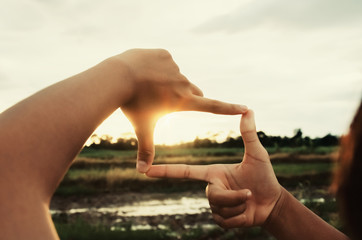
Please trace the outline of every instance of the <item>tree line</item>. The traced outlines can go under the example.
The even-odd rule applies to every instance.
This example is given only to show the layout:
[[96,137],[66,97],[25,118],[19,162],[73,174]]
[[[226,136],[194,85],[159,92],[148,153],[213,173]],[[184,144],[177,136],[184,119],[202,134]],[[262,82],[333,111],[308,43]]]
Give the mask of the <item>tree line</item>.
[[[328,134],[322,137],[311,138],[307,136],[303,136],[302,129],[296,129],[293,137],[270,136],[262,131],[257,132],[259,138],[264,147],[299,147],[306,146],[304,147],[337,146],[339,143],[339,137],[331,134]],[[94,135],[92,137],[93,143],[85,148],[92,149],[122,150],[136,150],[138,146],[137,138],[119,138],[115,140],[110,136],[106,135],[101,137]],[[202,139],[197,137],[191,142],[177,144],[169,147],[178,148],[236,148],[244,146],[241,136],[233,138],[235,137],[228,136],[224,142],[218,142],[214,139],[204,138]],[[161,148],[165,146],[157,146]]]

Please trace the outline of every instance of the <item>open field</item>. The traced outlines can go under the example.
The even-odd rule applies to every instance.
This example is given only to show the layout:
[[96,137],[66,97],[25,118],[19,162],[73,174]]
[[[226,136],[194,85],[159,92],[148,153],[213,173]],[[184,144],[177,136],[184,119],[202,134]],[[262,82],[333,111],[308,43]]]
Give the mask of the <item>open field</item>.
[[[242,156],[243,148],[182,148],[160,147],[156,147],[156,154],[155,158],[162,157],[190,156]],[[138,153],[134,150],[123,150],[125,151],[107,150],[84,149],[79,155],[79,157],[94,158],[104,159],[121,158],[135,158]],[[318,147],[314,148],[302,147],[297,147],[293,148],[289,147],[270,147],[266,148],[269,154],[281,153],[296,154],[313,154],[322,155],[329,154],[338,150],[338,147]]]
[[[137,203],[144,204],[160,201],[161,205],[153,208],[163,208],[170,207],[168,201],[181,201],[184,197],[198,201],[205,200],[204,191],[207,184],[199,181],[175,179],[151,179],[136,172],[135,167],[136,151],[129,151],[89,150],[81,153],[74,162],[57,191],[51,205],[53,209],[70,212],[54,214],[53,218],[61,238],[65,240],[76,239],[273,239],[269,234],[259,228],[223,230],[214,224],[209,210],[205,209],[198,213],[172,213],[149,216],[127,216],[127,207]],[[336,227],[341,228],[341,224],[338,217],[335,199],[328,193],[328,187],[331,181],[337,147],[316,149],[290,148],[269,150],[274,170],[280,183],[317,214]],[[243,153],[242,149],[158,149],[154,163],[219,164],[217,163],[237,163],[241,161]],[[124,213],[113,212],[112,208],[117,206],[126,209]],[[104,212],[97,212],[97,209],[111,209]],[[162,206],[164,199],[169,199]]]
[[[123,169],[119,167],[110,167],[108,168],[95,169],[93,168],[73,169],[69,170],[66,176],[65,175],[64,183],[68,182],[80,182],[84,184],[103,183],[110,187],[111,187],[117,184],[122,184],[123,182],[136,181],[140,181],[153,182],[161,180],[146,177],[145,175],[139,173],[133,168],[129,168]],[[327,173],[330,173],[333,167],[333,163],[323,162],[307,162],[302,164],[298,163],[282,163],[274,164],[274,170],[278,178],[279,177],[291,177],[289,178],[309,175],[315,175]]]

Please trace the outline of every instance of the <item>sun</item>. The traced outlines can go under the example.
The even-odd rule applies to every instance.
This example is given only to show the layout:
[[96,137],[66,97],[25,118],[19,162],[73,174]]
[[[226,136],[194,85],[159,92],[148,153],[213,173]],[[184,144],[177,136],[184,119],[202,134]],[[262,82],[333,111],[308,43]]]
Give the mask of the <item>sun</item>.
[[157,123],[155,129],[154,136],[154,140],[155,144],[159,144],[172,145],[176,144],[182,141],[182,139],[179,139],[179,135],[176,122],[178,121],[179,115],[178,117],[176,113],[170,113],[160,118]]

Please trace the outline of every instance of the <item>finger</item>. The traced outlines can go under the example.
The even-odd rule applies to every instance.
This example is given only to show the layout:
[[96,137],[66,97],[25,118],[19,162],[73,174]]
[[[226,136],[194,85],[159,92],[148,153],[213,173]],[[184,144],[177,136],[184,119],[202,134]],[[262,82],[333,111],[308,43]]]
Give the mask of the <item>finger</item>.
[[256,130],[256,128],[254,116],[254,113],[250,108],[247,113],[242,116],[240,123],[240,130],[243,140],[246,151],[252,155],[257,155],[264,149],[262,145],[259,140]]
[[236,216],[241,214],[245,212],[246,208],[246,204],[244,203],[241,204],[234,207],[220,207],[212,205],[210,205],[210,207],[213,213],[215,213],[224,218],[228,218]]
[[148,126],[143,126],[143,127],[136,130],[136,134],[138,139],[138,143],[137,164],[137,169],[140,173],[144,173],[147,172],[152,164],[154,158],[155,152],[153,140],[153,137],[154,127],[150,125]]
[[191,90],[192,94],[202,97],[203,97],[203,93],[202,90],[195,85],[191,83]]
[[148,177],[163,178],[175,178],[192,179],[196,180],[209,181],[208,176],[209,166],[205,165],[195,165],[175,164],[167,164],[163,165],[152,165],[146,174]]
[[224,189],[214,184],[209,184],[208,186],[208,190],[207,194],[209,201],[210,205],[212,205],[222,207],[234,207],[239,205],[243,203],[248,199],[251,197],[251,192],[249,189],[235,190],[230,190]]
[[217,114],[222,114],[231,115],[242,114],[246,113],[248,109],[245,105],[233,104],[220,101],[199,96],[193,96],[187,105],[185,110],[198,111],[209,112]]
[[214,219],[217,224],[223,228],[228,229],[233,228],[246,226],[247,218],[245,214],[241,214],[230,218],[224,218],[221,216],[217,214],[212,214]]

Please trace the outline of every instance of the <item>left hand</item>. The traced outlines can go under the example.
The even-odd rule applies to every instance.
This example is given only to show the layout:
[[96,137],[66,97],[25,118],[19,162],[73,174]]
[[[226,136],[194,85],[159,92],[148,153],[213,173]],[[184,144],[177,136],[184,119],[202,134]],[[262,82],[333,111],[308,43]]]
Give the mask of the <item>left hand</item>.
[[201,90],[189,81],[185,76],[181,74],[177,65],[173,60],[171,55],[165,50],[146,50],[137,49],[124,52],[124,53],[114,57],[118,61],[120,60],[126,68],[128,73],[128,81],[130,85],[128,92],[129,97],[127,101],[121,105],[121,108],[133,125],[138,139],[138,153],[137,166],[138,172],[146,173],[152,164],[154,156],[154,151],[153,136],[154,128],[158,119],[168,113],[176,111],[201,111],[219,114],[241,114],[248,109],[244,106],[226,103],[215,100],[204,98]]

